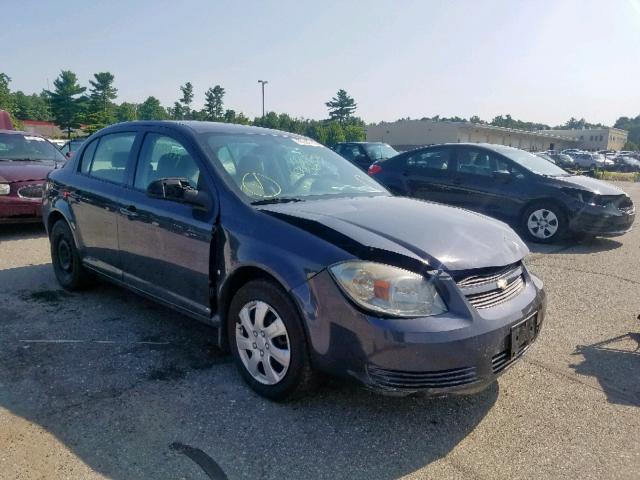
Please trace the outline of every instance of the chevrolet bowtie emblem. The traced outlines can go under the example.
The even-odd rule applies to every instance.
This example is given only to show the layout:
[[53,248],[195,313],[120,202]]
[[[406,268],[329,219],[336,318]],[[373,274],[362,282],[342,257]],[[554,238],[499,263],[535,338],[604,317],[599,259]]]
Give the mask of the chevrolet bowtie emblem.
[[506,279],[501,279],[497,281],[497,287],[502,290],[504,290],[507,286],[508,284]]

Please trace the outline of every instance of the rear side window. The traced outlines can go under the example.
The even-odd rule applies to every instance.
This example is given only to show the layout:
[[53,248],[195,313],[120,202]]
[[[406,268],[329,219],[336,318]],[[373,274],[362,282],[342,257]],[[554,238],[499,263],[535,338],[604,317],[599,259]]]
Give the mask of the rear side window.
[[98,143],[97,139],[90,143],[84,151],[81,158],[80,163],[80,171],[85,174],[88,174],[95,152]]
[[115,183],[124,183],[126,167],[130,152],[134,142],[136,134],[131,131],[126,133],[121,133],[107,134],[100,138],[96,149],[88,172],[90,176]]
[[411,154],[407,157],[407,165],[412,172],[425,174],[438,172],[442,173],[447,171],[450,161],[450,149],[443,148],[424,151]]

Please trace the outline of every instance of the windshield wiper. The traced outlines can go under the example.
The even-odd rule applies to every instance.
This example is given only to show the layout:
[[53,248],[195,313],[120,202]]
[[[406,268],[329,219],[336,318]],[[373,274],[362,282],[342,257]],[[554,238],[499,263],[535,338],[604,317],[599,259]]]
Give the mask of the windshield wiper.
[[272,198],[267,198],[259,200],[252,201],[250,205],[263,205],[283,203],[298,202],[305,201],[299,198],[293,197],[274,197]]

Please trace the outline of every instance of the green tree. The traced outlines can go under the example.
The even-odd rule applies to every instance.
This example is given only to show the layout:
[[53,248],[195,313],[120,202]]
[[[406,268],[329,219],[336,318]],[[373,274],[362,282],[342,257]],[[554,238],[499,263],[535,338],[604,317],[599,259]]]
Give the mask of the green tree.
[[224,114],[223,119],[224,122],[244,125],[248,125],[252,123],[242,112],[238,113],[231,109],[227,109]]
[[338,143],[345,141],[345,136],[341,122],[337,122],[329,122],[327,126],[327,131],[326,146],[333,146]]
[[138,105],[133,103],[123,102],[117,107],[116,112],[116,117],[118,122],[121,122],[137,120],[137,113]]
[[66,130],[69,138],[71,137],[71,131],[80,127],[80,122],[85,111],[86,99],[82,94],[85,92],[86,88],[79,85],[75,73],[67,70],[61,72],[60,76],[54,80],[54,91],[45,91],[50,100],[52,114],[54,121],[62,130]]
[[636,143],[629,141],[627,141],[623,147],[622,150],[631,151],[638,151],[640,148]]
[[4,73],[0,72],[0,109],[7,111],[10,114],[14,114],[16,106],[15,103],[15,98],[10,89],[9,85],[11,81],[10,77]]
[[225,93],[225,89],[219,85],[215,85],[213,88],[209,88],[205,93],[204,115],[206,120],[213,121],[222,121],[224,118],[224,108],[223,101]]
[[628,131],[628,141],[637,145],[640,145],[640,114],[634,118],[632,117],[621,117],[615,122],[614,127]]
[[344,133],[345,141],[366,141],[366,134],[364,125],[357,124],[353,124],[349,124],[345,125],[343,129]]
[[48,99],[43,95],[34,94],[28,95],[25,94],[21,91],[16,91],[14,95],[15,99],[15,114],[18,119],[25,120],[31,120],[48,121],[52,118],[49,110]]
[[186,119],[186,110],[184,106],[179,101],[175,101],[173,107],[168,107],[167,110],[170,118],[174,120],[182,120]]
[[180,115],[178,119],[190,119],[191,115],[191,105],[194,96],[193,91],[193,86],[190,82],[186,82],[180,89],[182,93],[182,97],[180,98],[179,103],[183,107],[180,109],[176,109],[175,106],[178,105],[177,101],[174,106],[174,110]]
[[89,81],[91,87],[89,97],[87,116],[87,125],[86,129],[88,133],[92,133],[109,125],[116,121],[116,106],[114,101],[117,97],[117,90],[114,86],[114,75],[109,72],[100,72],[94,74],[94,80]]
[[158,99],[150,95],[146,100],[139,105],[137,111],[137,115],[138,119],[143,120],[163,120],[168,118],[167,112]]
[[329,111],[329,115],[332,120],[336,120],[343,122],[350,118],[356,112],[357,105],[352,97],[350,97],[344,89],[340,89],[337,93],[336,97],[333,97],[330,101],[325,103]]
[[323,123],[314,120],[307,123],[304,134],[322,144],[327,145],[328,143],[328,133],[327,129]]

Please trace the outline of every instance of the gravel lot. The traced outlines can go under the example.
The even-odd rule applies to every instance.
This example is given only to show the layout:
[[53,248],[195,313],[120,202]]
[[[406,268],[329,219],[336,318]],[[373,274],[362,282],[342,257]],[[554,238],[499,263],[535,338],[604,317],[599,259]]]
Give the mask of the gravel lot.
[[[0,227],[0,479],[70,478],[155,479],[289,478],[366,479],[410,478],[495,479],[555,478],[638,479],[640,461],[640,228],[618,239],[600,239],[577,245],[533,246],[529,264],[545,282],[549,298],[548,320],[538,341],[525,357],[488,390],[471,397],[429,399],[380,397],[351,385],[332,381],[316,393],[294,403],[277,404],[261,399],[244,386],[229,357],[216,350],[211,329],[108,284],[79,295],[60,290],[53,276],[47,240],[40,226]],[[623,184],[636,203],[640,206],[640,184]]]

